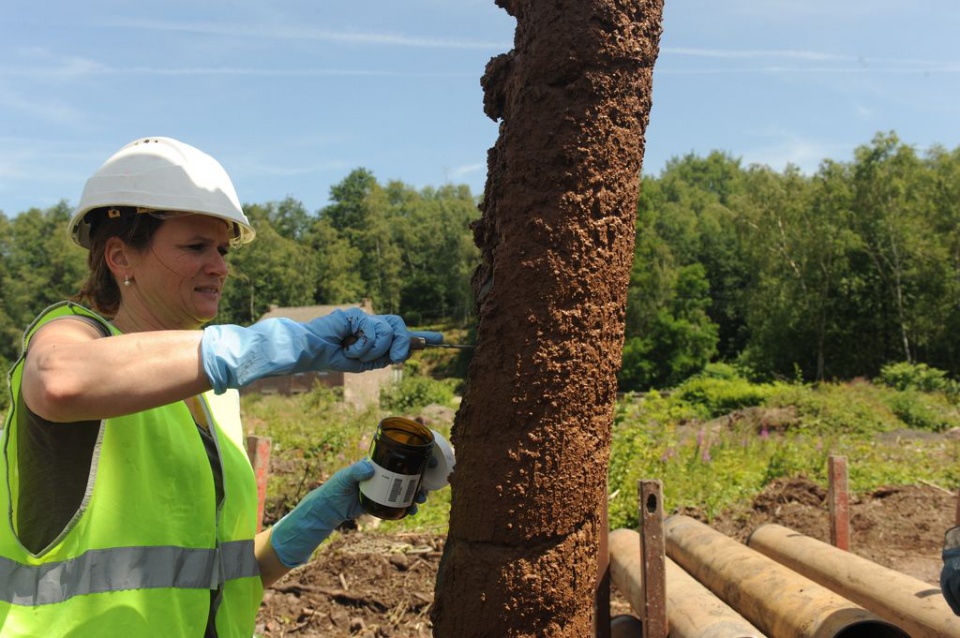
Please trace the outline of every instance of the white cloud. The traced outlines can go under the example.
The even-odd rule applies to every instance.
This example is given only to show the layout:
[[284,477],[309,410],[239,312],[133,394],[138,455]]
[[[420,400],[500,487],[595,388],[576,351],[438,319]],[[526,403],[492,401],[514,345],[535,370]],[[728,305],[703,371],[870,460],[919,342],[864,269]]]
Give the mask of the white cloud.
[[438,78],[475,77],[475,72],[439,72],[389,71],[372,69],[312,68],[198,67],[166,67],[144,66],[118,67],[80,58],[62,58],[54,64],[47,66],[0,66],[0,78],[26,78],[36,80],[70,80],[96,76],[236,76],[259,77],[371,77],[415,78]]
[[862,120],[867,121],[874,119],[875,114],[875,109],[863,104],[858,104],[854,106],[854,112],[857,117]]
[[0,112],[7,111],[14,112],[19,116],[27,116],[32,119],[38,119],[52,124],[76,126],[86,120],[84,113],[71,105],[59,100],[44,99],[35,95],[26,96],[7,87],[0,85]]
[[97,72],[102,72],[106,69],[104,65],[92,59],[73,55],[67,56],[60,56],[49,48],[37,46],[26,46],[13,49],[11,59],[0,67],[0,77],[13,77],[19,80],[23,78],[30,80],[38,79],[86,77]]
[[829,158],[840,161],[852,153],[854,145],[827,142],[811,137],[804,137],[788,132],[770,133],[770,137],[780,138],[767,145],[751,148],[744,151],[741,156],[744,165],[760,164],[768,166],[774,170],[781,171],[789,164],[796,166],[804,173],[809,175],[815,173],[823,160]]
[[461,49],[503,50],[511,48],[511,43],[473,40],[421,37],[390,33],[378,33],[351,31],[342,31],[287,25],[248,25],[212,23],[195,23],[124,19],[101,22],[102,26],[133,29],[169,31],[215,35],[247,39],[252,38],[280,40],[301,40],[334,42],[352,44],[440,49]]
[[[859,20],[865,15],[875,15],[903,12],[904,4],[899,0],[844,0],[840,2],[833,0],[805,0],[801,2],[794,0],[726,0],[722,9],[729,14],[742,16],[746,19],[764,24],[777,23],[787,23],[799,28],[808,26],[797,23],[808,19],[816,22],[824,20]],[[714,0],[707,0],[712,4]]]
[[[842,55],[828,52],[804,50],[749,50],[664,47],[658,59],[656,73],[673,74],[692,74],[795,73],[893,73],[902,74],[935,73],[955,74],[960,70],[960,63],[907,58],[869,58],[862,56]],[[685,58],[695,58],[732,61],[731,66],[691,68],[671,67],[671,63],[676,63]],[[758,66],[735,66],[738,61],[769,61],[778,63]],[[789,67],[790,62],[818,64],[800,64]]]
[[758,59],[783,58],[810,61],[849,61],[858,59],[856,57],[839,55],[821,52],[796,50],[743,50],[666,47],[661,50],[660,54],[697,57],[734,59]]
[[486,163],[475,163],[471,164],[456,167],[449,171],[448,177],[454,180],[486,170]]

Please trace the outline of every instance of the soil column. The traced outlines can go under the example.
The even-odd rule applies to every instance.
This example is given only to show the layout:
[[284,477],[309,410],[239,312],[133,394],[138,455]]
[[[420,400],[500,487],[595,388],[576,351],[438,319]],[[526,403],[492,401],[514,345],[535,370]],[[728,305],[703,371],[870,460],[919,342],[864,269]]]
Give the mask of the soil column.
[[478,343],[469,372],[467,388],[451,434],[457,450],[449,534],[438,578],[433,632],[439,637],[590,636],[599,528],[599,506],[605,495],[610,435],[623,340],[627,289],[633,256],[636,211],[645,132],[651,104],[652,74],[661,32],[663,0],[496,0],[517,22],[513,51],[490,60],[482,80],[485,114],[501,123],[498,140],[488,155],[488,173],[480,219],[473,228],[483,258],[473,282],[478,311]]

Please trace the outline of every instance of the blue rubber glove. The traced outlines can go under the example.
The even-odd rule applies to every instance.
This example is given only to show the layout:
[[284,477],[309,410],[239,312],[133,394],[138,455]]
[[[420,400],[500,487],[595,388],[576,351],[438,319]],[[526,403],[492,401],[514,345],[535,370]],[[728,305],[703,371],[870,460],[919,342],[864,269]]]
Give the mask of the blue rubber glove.
[[940,576],[940,582],[943,595],[949,605],[955,614],[960,616],[960,526],[949,529],[946,533],[942,555],[944,564]]
[[364,512],[359,502],[359,482],[371,478],[376,470],[367,458],[337,472],[320,487],[312,491],[290,512],[274,525],[271,533],[270,540],[277,556],[284,565],[291,568],[304,564],[323,540],[343,522],[354,519]]
[[[380,368],[406,360],[410,355],[410,337],[421,337],[431,344],[442,343],[443,336],[440,332],[408,331],[402,318],[394,315],[370,315],[357,308],[337,310],[329,315],[304,323],[281,318],[264,320],[246,328],[234,325],[213,325],[204,329],[201,344],[202,365],[216,393],[222,393],[229,388],[240,388],[262,377],[285,375],[301,372],[325,370],[356,373]],[[344,347],[345,340],[352,342]]]

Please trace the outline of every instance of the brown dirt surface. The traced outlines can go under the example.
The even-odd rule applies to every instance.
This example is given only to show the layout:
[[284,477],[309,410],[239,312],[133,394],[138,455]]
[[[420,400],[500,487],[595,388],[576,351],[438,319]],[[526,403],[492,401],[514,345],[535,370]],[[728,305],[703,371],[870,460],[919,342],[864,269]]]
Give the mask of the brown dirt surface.
[[338,536],[325,545],[315,561],[292,571],[266,591],[257,622],[257,635],[271,638],[285,636],[337,638],[342,637],[425,637],[433,635],[429,615],[434,596],[434,586],[444,539],[436,536],[390,535],[353,531]]
[[[258,635],[270,638],[285,636],[336,638],[347,637],[423,638],[434,635],[430,619],[435,582],[444,541],[443,536],[387,535],[365,531],[351,531],[338,536],[322,548],[317,560],[288,574],[266,593],[258,621]],[[936,485],[884,487],[863,495],[850,495],[850,533],[851,551],[877,563],[938,586],[941,547],[944,530],[953,525],[957,506],[956,495]],[[829,543],[829,515],[826,489],[803,477],[773,481],[754,501],[751,507],[723,513],[710,521],[711,526],[743,543],[751,531],[766,523],[776,523]],[[612,593],[611,614],[629,613],[629,606],[617,592]],[[681,513],[703,519],[696,510]]]
[[[958,496],[936,485],[916,485],[883,487],[858,496],[851,495],[849,514],[850,526],[850,551],[881,565],[938,586],[944,532],[955,523]],[[826,489],[803,477],[776,480],[754,499],[752,508],[723,514],[710,522],[712,527],[742,542],[758,527],[766,523],[776,523],[825,542],[830,542],[830,520]]]

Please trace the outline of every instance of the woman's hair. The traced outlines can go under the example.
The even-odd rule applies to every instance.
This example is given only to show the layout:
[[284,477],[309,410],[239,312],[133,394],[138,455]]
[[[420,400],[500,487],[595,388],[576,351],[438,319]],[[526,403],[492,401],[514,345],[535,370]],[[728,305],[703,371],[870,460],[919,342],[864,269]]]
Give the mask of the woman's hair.
[[141,252],[149,248],[157,229],[163,224],[163,220],[150,214],[138,213],[136,208],[129,207],[110,207],[91,210],[85,217],[91,223],[90,238],[90,245],[87,262],[90,273],[80,291],[73,299],[79,303],[89,305],[92,309],[108,318],[113,318],[118,311],[121,298],[119,287],[115,277],[106,262],[105,256],[106,244],[110,238],[117,237],[132,249]]

